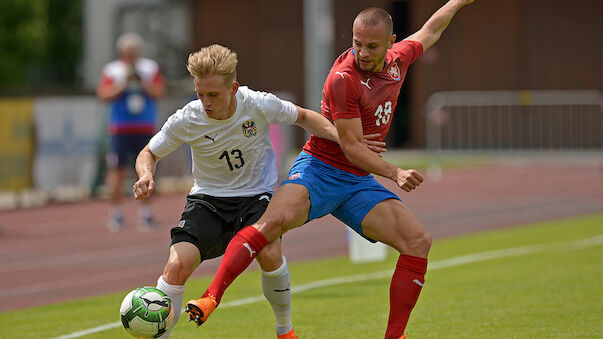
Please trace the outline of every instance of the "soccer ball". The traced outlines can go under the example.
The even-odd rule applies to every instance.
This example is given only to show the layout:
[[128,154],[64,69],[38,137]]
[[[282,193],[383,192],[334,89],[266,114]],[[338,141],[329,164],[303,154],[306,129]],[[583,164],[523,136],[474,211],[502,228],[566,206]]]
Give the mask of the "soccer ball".
[[154,287],[145,286],[135,289],[128,293],[121,303],[120,314],[122,323],[127,332],[136,337],[141,338],[156,338],[162,335],[169,329],[174,318],[174,311],[169,297],[162,291]]

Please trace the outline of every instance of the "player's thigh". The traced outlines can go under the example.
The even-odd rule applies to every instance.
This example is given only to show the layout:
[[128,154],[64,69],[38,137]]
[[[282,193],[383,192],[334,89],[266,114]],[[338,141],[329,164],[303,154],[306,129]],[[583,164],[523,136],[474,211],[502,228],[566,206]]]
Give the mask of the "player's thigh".
[[191,243],[182,241],[174,244],[170,248],[170,253],[169,258],[164,270],[164,280],[169,284],[174,284],[179,285],[184,284],[196,268],[200,263],[200,253],[198,247]]
[[388,199],[380,202],[373,207],[366,215],[362,221],[362,228],[365,235],[373,239],[387,244],[393,247],[401,253],[422,256],[426,254],[425,248],[417,248],[417,246],[422,247],[421,244],[428,240],[428,236],[423,227],[414,214],[404,203],[396,199]]
[[284,233],[289,230],[302,225],[307,221],[310,208],[310,203],[308,191],[305,186],[297,184],[288,183],[280,186],[270,201],[265,213],[255,225],[258,230],[270,241],[277,239]]

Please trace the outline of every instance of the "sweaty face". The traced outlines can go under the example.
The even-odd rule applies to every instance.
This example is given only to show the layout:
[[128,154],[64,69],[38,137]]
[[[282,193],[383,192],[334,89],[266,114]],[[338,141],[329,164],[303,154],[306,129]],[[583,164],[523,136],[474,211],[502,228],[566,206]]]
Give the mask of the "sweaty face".
[[221,120],[228,119],[233,115],[236,108],[236,100],[234,97],[238,89],[239,85],[236,81],[229,85],[225,84],[224,76],[218,75],[214,75],[202,78],[194,78],[195,91],[198,98],[202,101],[205,112],[210,118]]
[[381,71],[384,65],[384,61],[387,49],[390,48],[395,40],[395,35],[390,35],[384,24],[379,24],[372,26],[366,25],[356,20],[353,26],[353,47],[355,51],[355,59],[356,63],[361,70],[366,72],[375,71]]

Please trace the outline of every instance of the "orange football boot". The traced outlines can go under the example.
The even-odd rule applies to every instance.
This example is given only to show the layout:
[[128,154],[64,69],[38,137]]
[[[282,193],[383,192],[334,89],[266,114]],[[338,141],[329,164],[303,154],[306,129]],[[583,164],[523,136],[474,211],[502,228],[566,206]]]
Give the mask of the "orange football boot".
[[295,333],[293,327],[288,333],[280,335],[277,335],[277,339],[299,339]]
[[185,308],[185,312],[189,313],[188,321],[194,321],[197,325],[197,327],[206,322],[210,314],[214,311],[217,306],[217,303],[215,299],[212,295],[207,296],[200,299],[194,300],[190,300],[187,304]]

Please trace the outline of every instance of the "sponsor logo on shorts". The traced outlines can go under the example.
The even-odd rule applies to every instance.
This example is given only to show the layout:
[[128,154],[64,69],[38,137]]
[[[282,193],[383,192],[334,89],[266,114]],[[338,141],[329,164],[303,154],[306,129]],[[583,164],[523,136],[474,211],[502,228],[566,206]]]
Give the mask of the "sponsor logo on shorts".
[[288,179],[289,180],[294,180],[300,177],[300,173],[298,172],[296,173],[295,173],[289,176]]
[[260,202],[262,200],[270,201],[270,197],[267,195],[263,195],[259,198]]
[[257,128],[254,121],[250,120],[246,121],[241,125],[242,132],[243,134],[244,135],[249,138],[255,136],[257,133]]

